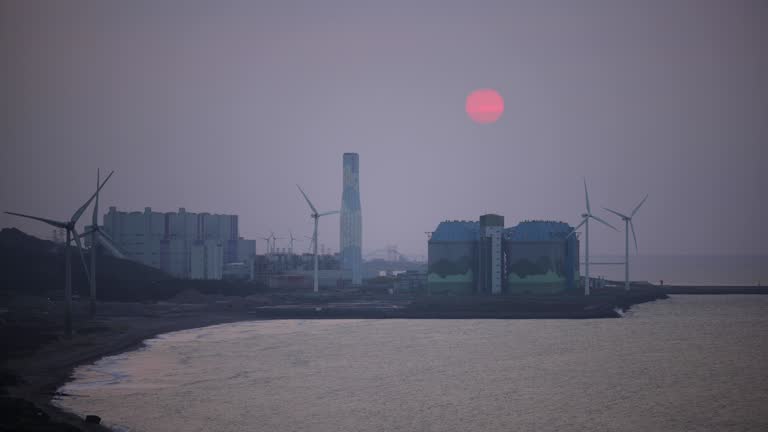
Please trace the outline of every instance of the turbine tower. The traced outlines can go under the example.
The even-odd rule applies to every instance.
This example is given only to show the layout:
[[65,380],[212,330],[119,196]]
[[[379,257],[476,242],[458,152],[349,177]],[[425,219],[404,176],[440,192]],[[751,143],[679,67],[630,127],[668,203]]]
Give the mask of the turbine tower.
[[340,258],[342,270],[351,271],[352,285],[362,285],[362,274],[361,270],[362,258],[361,254],[362,246],[362,221],[359,186],[359,155],[355,153],[343,153],[343,189],[340,220]]
[[313,244],[314,266],[314,272],[313,291],[318,292],[319,283],[318,274],[318,257],[317,253],[318,237],[318,223],[320,217],[338,213],[340,211],[331,211],[320,213],[317,211],[315,207],[301,188],[297,185],[298,188],[312,211],[311,216],[314,221],[314,228],[312,240]]
[[83,265],[86,277],[90,283],[90,277],[83,253],[79,235],[75,226],[81,216],[113,173],[112,171],[104,182],[98,187],[96,192],[79,208],[74,212],[71,218],[67,221],[59,221],[13,212],[5,212],[5,213],[31,219],[40,221],[56,227],[66,230],[65,257],[65,333],[67,337],[71,337],[72,333],[72,310],[71,299],[72,295],[71,278],[71,258],[70,243],[74,239]]
[[580,228],[583,224],[585,227],[585,284],[584,288],[585,296],[590,295],[590,290],[589,243],[589,218],[593,219],[617,231],[619,231],[607,222],[592,214],[589,199],[586,181],[584,178],[584,184],[586,207],[586,213],[581,214],[582,222],[573,229],[569,236],[574,234],[578,228]]
[[89,311],[91,319],[95,316],[96,302],[96,254],[99,242],[107,248],[114,257],[121,258],[125,258],[124,254],[115,246],[112,239],[98,224],[98,210],[100,182],[99,170],[97,170],[96,195],[93,209],[91,226],[83,233],[79,236],[83,237],[90,235],[91,240],[90,261],[91,259],[90,274],[90,304]]
[[628,216],[625,215],[613,210],[604,207],[604,209],[620,217],[625,223],[625,290],[630,291],[629,272],[629,231],[631,227],[632,234],[637,252],[638,248],[637,241],[632,219],[648,197],[648,195],[646,195]]

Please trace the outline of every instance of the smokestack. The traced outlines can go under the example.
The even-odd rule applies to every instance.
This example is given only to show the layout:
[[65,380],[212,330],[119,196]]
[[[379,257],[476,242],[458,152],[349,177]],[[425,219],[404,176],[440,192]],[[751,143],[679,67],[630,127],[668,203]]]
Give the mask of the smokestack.
[[361,285],[362,281],[361,261],[362,233],[362,221],[359,186],[359,155],[355,153],[343,153],[343,190],[340,217],[340,257],[342,270],[351,270],[353,285]]

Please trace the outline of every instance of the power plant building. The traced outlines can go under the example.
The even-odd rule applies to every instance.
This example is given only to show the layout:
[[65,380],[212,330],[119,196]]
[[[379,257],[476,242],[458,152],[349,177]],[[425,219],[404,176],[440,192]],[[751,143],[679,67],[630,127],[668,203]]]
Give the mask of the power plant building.
[[238,236],[238,216],[203,213],[191,213],[182,208],[177,212],[162,213],[153,211],[148,207],[142,212],[119,212],[115,207],[111,207],[103,219],[104,229],[113,240],[116,247],[129,259],[163,270],[175,277],[197,279],[222,279],[224,264],[236,262],[252,263],[255,256],[255,240],[246,240]]
[[359,176],[359,155],[355,153],[343,153],[343,188],[340,215],[340,249],[341,269],[346,273],[350,273],[352,285],[361,285],[362,281],[362,219],[360,199]]
[[427,282],[430,293],[434,294],[449,293],[468,295],[476,291],[479,240],[480,236],[480,223],[470,221],[444,221],[439,224],[437,228],[432,234],[428,244],[428,269]]
[[512,228],[504,228],[504,216],[490,214],[481,216],[480,221],[442,221],[432,234],[428,243],[428,270],[427,281],[429,292],[433,294],[454,294],[458,295],[481,294],[491,295],[512,294],[551,294],[572,292],[576,293],[579,279],[578,240],[575,235],[569,236],[573,229],[567,223],[544,221],[525,221]]
[[543,221],[525,221],[514,227],[505,229],[503,238],[505,261],[506,292],[513,294],[554,294],[569,291],[581,293],[577,290],[579,277],[579,243],[576,235],[570,235],[573,230],[571,226],[563,222]]

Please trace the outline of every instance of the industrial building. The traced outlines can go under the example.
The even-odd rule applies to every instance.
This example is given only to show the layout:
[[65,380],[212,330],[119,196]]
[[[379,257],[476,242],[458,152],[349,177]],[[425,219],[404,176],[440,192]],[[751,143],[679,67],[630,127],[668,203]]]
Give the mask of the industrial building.
[[246,240],[238,236],[238,216],[203,213],[191,213],[182,208],[177,212],[155,212],[147,206],[144,211],[124,212],[111,207],[103,219],[103,228],[112,238],[116,247],[128,258],[165,271],[177,277],[195,279],[222,279],[225,264],[240,262],[252,265],[255,254],[255,240]]
[[[314,274],[313,269],[314,255],[307,253],[299,255],[287,252],[256,255],[253,279],[259,281],[272,288],[302,288],[311,287]],[[342,274],[340,270],[340,258],[338,253],[334,254],[326,253],[318,256],[318,281],[320,287],[336,287],[342,284]]]
[[439,224],[437,228],[431,235],[428,245],[428,271],[427,280],[429,292],[433,294],[448,293],[472,295],[477,289],[478,246],[480,235],[480,222],[468,221],[444,221]]
[[579,245],[577,236],[570,235],[574,228],[565,223],[549,221],[524,221],[513,227],[504,228],[504,216],[489,214],[480,217],[480,221],[442,221],[431,235],[428,244],[428,269],[427,282],[429,292],[433,294],[447,293],[460,295],[479,294],[497,295],[506,294],[552,294],[578,292],[579,270]]
[[343,188],[340,215],[340,243],[341,265],[342,270],[350,274],[353,285],[361,285],[362,281],[362,220],[359,183],[359,155],[355,153],[343,153]]
[[503,241],[504,245],[505,273],[507,292],[514,294],[554,294],[568,291],[579,294],[583,293],[579,289],[579,242],[576,235],[570,235],[574,228],[564,222],[544,221],[524,221],[514,227],[505,229]]

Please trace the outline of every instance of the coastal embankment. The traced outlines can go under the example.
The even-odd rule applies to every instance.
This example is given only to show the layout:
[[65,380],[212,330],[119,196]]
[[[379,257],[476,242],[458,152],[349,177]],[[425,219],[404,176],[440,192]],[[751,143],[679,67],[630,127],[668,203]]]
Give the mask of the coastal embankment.
[[664,291],[668,294],[673,295],[731,295],[735,294],[744,295],[768,295],[768,287],[764,286],[730,286],[722,285],[700,286],[670,285],[664,287]]

